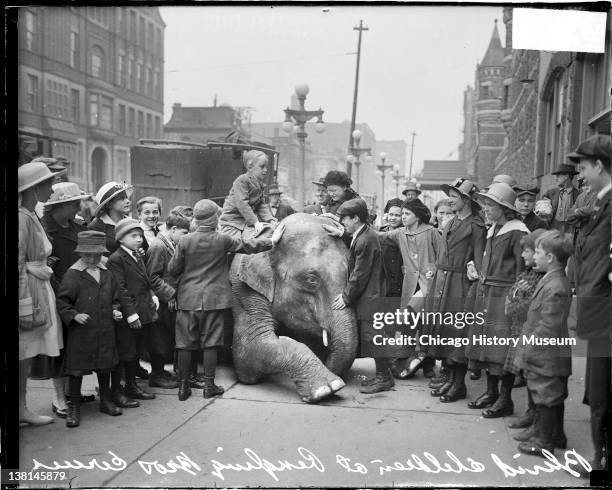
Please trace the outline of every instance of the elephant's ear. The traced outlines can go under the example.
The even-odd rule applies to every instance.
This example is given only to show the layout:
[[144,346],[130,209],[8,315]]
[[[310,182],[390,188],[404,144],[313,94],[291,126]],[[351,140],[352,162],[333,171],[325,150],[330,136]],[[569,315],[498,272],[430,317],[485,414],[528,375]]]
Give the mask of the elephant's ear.
[[271,302],[273,301],[275,284],[274,277],[271,265],[269,252],[264,252],[251,255],[244,255],[240,256],[240,263],[238,267],[237,276],[239,280],[245,283],[250,287],[267,298]]

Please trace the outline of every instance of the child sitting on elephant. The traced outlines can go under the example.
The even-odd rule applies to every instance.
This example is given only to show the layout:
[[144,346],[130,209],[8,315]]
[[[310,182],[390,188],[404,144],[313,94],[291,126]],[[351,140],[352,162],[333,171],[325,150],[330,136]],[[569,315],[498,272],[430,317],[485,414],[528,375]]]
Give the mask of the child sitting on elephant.
[[192,353],[198,350],[203,350],[204,380],[203,397],[208,398],[223,394],[223,388],[214,384],[218,348],[224,346],[224,318],[225,310],[231,307],[231,289],[227,258],[227,252],[254,253],[272,249],[271,239],[263,237],[244,243],[240,238],[216,231],[220,207],[211,200],[204,199],[197,202],[193,209],[193,217],[197,227],[195,231],[180,238],[167,269],[168,275],[177,278],[176,298],[177,302],[177,313],[175,331],[179,378],[180,382],[178,396],[180,401],[186,400],[191,394],[189,379]]
[[241,238],[246,241],[261,234],[264,229],[277,221],[264,201],[264,184],[268,169],[268,158],[264,152],[252,150],[244,153],[243,159],[246,169],[245,173],[236,178],[228,195],[225,200],[219,222],[219,231],[235,238]]

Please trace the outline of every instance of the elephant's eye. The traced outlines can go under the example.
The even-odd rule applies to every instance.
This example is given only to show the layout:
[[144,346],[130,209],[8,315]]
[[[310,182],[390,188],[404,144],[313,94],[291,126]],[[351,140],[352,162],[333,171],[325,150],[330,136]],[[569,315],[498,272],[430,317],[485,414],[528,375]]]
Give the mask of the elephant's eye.
[[306,289],[313,291],[320,287],[320,280],[319,275],[313,272],[310,272],[303,275],[301,283]]

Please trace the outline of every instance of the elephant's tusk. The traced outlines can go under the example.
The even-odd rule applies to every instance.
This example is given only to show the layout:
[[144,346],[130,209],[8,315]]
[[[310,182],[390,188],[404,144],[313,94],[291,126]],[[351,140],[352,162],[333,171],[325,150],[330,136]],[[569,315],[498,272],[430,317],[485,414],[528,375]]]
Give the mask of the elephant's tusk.
[[324,329],[323,332],[323,343],[326,348],[328,345],[328,341],[327,330]]

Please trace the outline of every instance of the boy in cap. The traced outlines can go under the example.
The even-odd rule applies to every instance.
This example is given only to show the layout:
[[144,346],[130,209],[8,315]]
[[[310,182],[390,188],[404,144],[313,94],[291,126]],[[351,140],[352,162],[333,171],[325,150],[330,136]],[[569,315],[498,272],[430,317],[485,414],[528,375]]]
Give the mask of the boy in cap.
[[150,340],[150,329],[157,316],[156,311],[159,307],[159,300],[152,292],[153,287],[148,275],[143,259],[138,251],[143,245],[144,233],[139,221],[131,218],[124,218],[118,222],[115,228],[115,238],[120,246],[109,257],[107,265],[115,277],[119,287],[121,308],[125,321],[118,325],[116,330],[120,364],[124,367],[126,384],[123,393],[120,385],[121,369],[114,370],[112,376],[112,393],[114,403],[123,408],[130,408],[140,406],[136,399],[145,400],[155,399],[155,395],[142,390],[136,383],[136,373],[139,366],[139,355],[144,352],[146,342]]
[[64,323],[68,329],[67,343],[65,350],[64,368],[69,378],[69,391],[70,403],[66,420],[66,427],[76,427],[80,425],[81,384],[83,376],[96,370],[100,393],[100,411],[112,416],[121,415],[121,410],[111,401],[110,380],[111,370],[118,364],[114,319],[121,320],[122,314],[117,310],[119,301],[119,287],[113,275],[101,262],[102,254],[107,252],[104,233],[93,231],[83,231],[78,234],[78,242],[75,252],[81,257],[65,272],[57,297],[58,310]]
[[[365,357],[374,354],[374,333],[369,307],[374,300],[385,296],[385,277],[381,247],[376,232],[368,226],[368,212],[366,203],[360,197],[344,202],[336,212],[340,217],[344,230],[330,225],[322,225],[330,236],[342,237],[345,232],[352,235],[348,259],[348,281],[343,293],[334,299],[331,309],[338,310],[349,306],[355,308],[361,340],[361,355]],[[376,373],[374,377],[363,382],[360,389],[361,393],[370,394],[390,390],[395,384],[390,370],[391,364],[389,357],[374,357],[376,368]]]
[[231,289],[227,256],[228,252],[253,253],[267,250],[272,247],[271,239],[262,237],[244,242],[239,238],[215,231],[218,225],[221,208],[210,200],[204,199],[197,202],[193,209],[193,218],[197,227],[194,232],[184,236],[179,240],[174,254],[168,265],[167,273],[177,278],[177,316],[175,333],[178,365],[179,385],[178,397],[180,401],[186,400],[191,394],[189,379],[193,351],[203,350],[204,378],[203,397],[210,398],[224,393],[223,388],[214,384],[218,348],[224,346],[224,310],[231,308]]
[[536,197],[540,190],[538,187],[518,186],[514,186],[514,190],[516,194],[515,206],[521,218],[528,229],[532,232],[537,229],[548,230],[548,224],[534,213],[534,209],[536,204]]
[[592,469],[599,470],[609,467],[609,454],[607,450],[610,434],[607,430],[610,405],[609,388],[611,384],[611,333],[610,318],[612,314],[610,299],[611,287],[608,277],[610,270],[609,252],[611,231],[610,202],[612,185],[611,175],[612,144],[608,135],[595,135],[580,143],[575,151],[567,157],[578,165],[580,175],[597,195],[588,222],[582,226],[576,240],[574,257],[576,270],[577,318],[576,335],[582,339],[587,340],[587,359],[584,402],[590,406],[591,416],[591,435],[594,448],[594,457],[590,462]]
[[545,193],[543,197],[551,201],[552,207],[552,220],[550,227],[565,233],[573,233],[573,227],[568,221],[569,212],[579,194],[579,190],[573,185],[573,177],[578,173],[573,165],[565,164],[561,164],[552,174],[556,179],[557,187],[549,190]]

